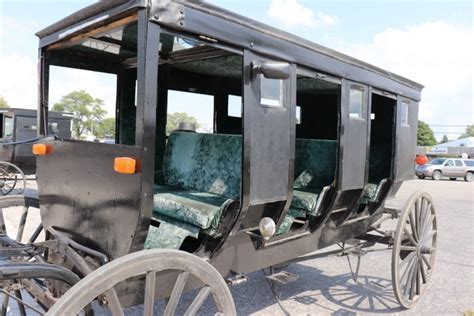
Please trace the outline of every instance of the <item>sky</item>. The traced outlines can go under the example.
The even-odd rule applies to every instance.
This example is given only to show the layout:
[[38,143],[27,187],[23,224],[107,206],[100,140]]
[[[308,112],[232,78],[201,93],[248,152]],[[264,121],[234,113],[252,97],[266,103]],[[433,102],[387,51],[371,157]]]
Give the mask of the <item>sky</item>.
[[[290,32],[416,81],[424,85],[420,107],[420,119],[430,124],[439,140],[446,133],[450,139],[456,138],[463,132],[466,125],[474,123],[473,87],[473,1],[357,0],[212,0],[209,2]],[[67,15],[93,2],[86,0],[0,0],[0,93],[12,107],[35,108],[37,103],[37,53],[38,41],[34,33]],[[84,89],[95,97],[103,99],[110,114],[114,114],[115,92],[115,76],[84,71],[70,70],[54,67],[51,72],[50,103],[54,104],[70,91]],[[193,114],[207,126],[212,122],[212,111],[206,108]],[[175,96],[176,103],[172,108],[179,112],[185,109],[185,97]]]

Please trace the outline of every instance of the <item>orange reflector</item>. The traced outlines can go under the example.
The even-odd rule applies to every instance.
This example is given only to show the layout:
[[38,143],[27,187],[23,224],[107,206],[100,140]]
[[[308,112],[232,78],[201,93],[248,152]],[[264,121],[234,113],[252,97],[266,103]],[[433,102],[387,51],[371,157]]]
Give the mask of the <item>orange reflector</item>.
[[51,153],[52,151],[52,146],[47,144],[34,144],[32,147],[32,151],[34,155],[39,156],[47,155]]
[[117,173],[128,174],[132,174],[136,173],[136,160],[132,158],[126,157],[116,157],[114,161],[114,169]]

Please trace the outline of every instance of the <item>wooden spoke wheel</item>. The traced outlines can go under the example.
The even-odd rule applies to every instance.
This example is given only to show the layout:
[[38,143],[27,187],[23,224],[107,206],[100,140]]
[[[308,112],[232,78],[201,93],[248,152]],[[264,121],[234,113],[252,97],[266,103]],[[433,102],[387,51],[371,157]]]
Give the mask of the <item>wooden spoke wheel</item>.
[[197,256],[178,250],[170,250],[156,249],[154,250],[145,250],[127,255],[117,259],[99,268],[87,276],[64,294],[49,311],[47,315],[76,315],[81,313],[86,305],[90,305],[99,295],[104,295],[108,303],[108,307],[113,315],[123,315],[124,311],[118,299],[114,286],[128,279],[135,279],[141,276],[145,279],[144,290],[143,315],[153,315],[155,299],[155,286],[161,284],[156,276],[165,271],[178,271],[179,273],[164,311],[164,315],[174,315],[187,281],[191,276],[197,278],[204,284],[188,307],[184,315],[195,315],[208,297],[212,296],[218,315],[236,315],[235,305],[229,289],[225,281],[215,268]]
[[406,308],[410,308],[414,306],[426,290],[432,276],[435,260],[437,240],[437,223],[435,210],[431,196],[425,192],[416,192],[410,198],[405,205],[398,223],[392,253],[392,283],[395,296],[401,305]]
[[17,194],[22,194],[26,188],[26,178],[22,170],[15,165],[7,162],[0,162],[0,196],[9,194],[14,191],[16,195]]

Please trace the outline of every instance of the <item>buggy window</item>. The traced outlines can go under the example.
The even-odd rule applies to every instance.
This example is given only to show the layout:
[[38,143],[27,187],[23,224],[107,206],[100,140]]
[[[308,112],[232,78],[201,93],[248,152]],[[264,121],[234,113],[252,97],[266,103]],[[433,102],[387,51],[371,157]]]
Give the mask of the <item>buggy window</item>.
[[[133,145],[135,141],[135,120],[136,114],[135,91],[137,52],[137,22],[125,24],[123,23],[112,23],[103,27],[100,32],[86,32],[82,36],[68,42],[59,42],[50,46],[48,60],[51,66],[49,76],[49,99],[51,111],[70,112],[72,116],[72,138],[86,141],[113,143],[117,140],[121,144]],[[62,128],[60,121],[49,125],[49,130],[54,133],[60,132]]]
[[408,126],[409,124],[408,118],[408,108],[409,104],[407,101],[403,101],[401,107],[401,124],[405,126]]
[[268,79],[261,75],[260,96],[260,102],[262,106],[283,107],[282,99],[283,95],[283,85],[284,81],[282,80]]
[[350,118],[362,118],[363,120],[363,107],[365,103],[365,88],[357,85],[351,85],[350,92],[350,96],[349,100],[350,104]]
[[5,116],[4,121],[4,132],[3,137],[7,138],[13,137],[14,130],[14,126],[13,121],[14,123],[13,117]]
[[227,115],[230,117],[241,118],[242,116],[242,99],[240,96],[230,95],[228,97],[228,106]]
[[449,167],[454,166],[454,162],[452,160],[448,160],[445,164],[445,166],[451,166]]
[[193,124],[198,132],[213,133],[214,129],[214,100],[212,96],[208,95],[187,92],[175,91],[168,91],[168,110],[166,130],[167,136],[174,130],[178,130],[181,123],[188,123]]
[[463,166],[463,165],[462,161],[458,160],[455,160],[456,167],[457,166]]

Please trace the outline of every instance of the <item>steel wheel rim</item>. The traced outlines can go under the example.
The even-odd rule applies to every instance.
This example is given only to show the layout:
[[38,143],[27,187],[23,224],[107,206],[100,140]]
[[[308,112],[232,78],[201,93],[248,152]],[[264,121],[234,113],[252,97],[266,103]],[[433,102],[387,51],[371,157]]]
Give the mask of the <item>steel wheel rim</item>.
[[437,241],[437,226],[435,209],[432,198],[426,192],[420,192],[413,195],[406,203],[403,214],[398,223],[392,255],[392,280],[394,292],[397,299],[403,307],[408,308],[413,307],[426,291],[432,276],[435,261]]
[[470,172],[469,171],[466,175],[466,180],[467,182],[471,182],[473,178],[473,174]]
[[[168,270],[176,270],[181,271],[175,283],[164,315],[173,315],[176,305],[168,306],[180,298],[188,277],[192,275],[200,279],[205,285],[200,291],[184,315],[195,315],[206,298],[212,294],[219,315],[236,315],[234,303],[229,289],[224,279],[214,267],[197,256],[178,250],[171,250],[155,249],[153,250],[145,250],[127,255],[117,259],[91,273],[73,287],[48,311],[47,315],[78,315],[84,307],[94,301],[97,296],[104,294],[109,302],[109,307],[113,315],[123,315],[123,310],[120,305],[115,291],[113,287],[124,280],[141,275],[145,275],[145,289],[143,315],[150,315],[153,310],[154,294],[154,285],[158,282],[155,273]],[[122,278],[117,276],[122,274]]]

